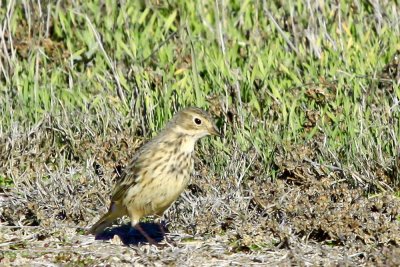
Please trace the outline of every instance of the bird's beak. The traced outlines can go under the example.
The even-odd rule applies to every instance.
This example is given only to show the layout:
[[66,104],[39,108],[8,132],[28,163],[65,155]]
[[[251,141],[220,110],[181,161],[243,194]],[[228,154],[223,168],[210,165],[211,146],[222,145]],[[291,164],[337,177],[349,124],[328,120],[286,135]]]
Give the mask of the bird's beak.
[[216,126],[217,125],[213,125],[211,129],[210,130],[211,135],[216,135],[214,136],[222,137],[222,134],[221,134]]

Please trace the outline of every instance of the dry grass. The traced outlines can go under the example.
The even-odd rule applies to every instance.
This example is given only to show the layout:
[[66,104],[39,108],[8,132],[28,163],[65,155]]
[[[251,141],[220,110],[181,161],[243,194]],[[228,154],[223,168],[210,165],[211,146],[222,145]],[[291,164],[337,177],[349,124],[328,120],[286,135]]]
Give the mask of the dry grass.
[[[69,135],[63,130],[68,122],[57,121],[47,118],[24,135],[14,133],[7,137],[2,146],[1,171],[13,179],[14,188],[3,188],[1,209],[2,233],[1,240],[2,262],[16,265],[32,263],[64,263],[92,265],[97,264],[159,263],[164,264],[216,265],[260,263],[278,265],[297,264],[350,265],[362,263],[392,265],[398,264],[396,254],[400,240],[400,229],[397,219],[400,214],[400,200],[389,193],[384,192],[371,196],[365,195],[364,190],[349,183],[344,170],[314,163],[322,145],[316,141],[297,147],[276,147],[273,165],[278,177],[275,181],[264,176],[262,162],[254,149],[243,153],[236,150],[229,154],[210,152],[211,143],[204,143],[198,152],[197,172],[188,191],[167,213],[165,217],[173,244],[161,249],[137,244],[145,240],[139,236],[129,236],[128,227],[116,228],[98,240],[84,234],[82,229],[92,224],[108,205],[108,196],[116,169],[123,167],[140,143],[140,139],[130,138],[130,132],[107,133],[103,136],[92,134],[95,126],[87,124],[85,134],[71,131]],[[227,159],[222,167],[213,165],[215,154]],[[152,224],[145,225],[150,233],[156,233]],[[177,261],[174,255],[180,255]]]

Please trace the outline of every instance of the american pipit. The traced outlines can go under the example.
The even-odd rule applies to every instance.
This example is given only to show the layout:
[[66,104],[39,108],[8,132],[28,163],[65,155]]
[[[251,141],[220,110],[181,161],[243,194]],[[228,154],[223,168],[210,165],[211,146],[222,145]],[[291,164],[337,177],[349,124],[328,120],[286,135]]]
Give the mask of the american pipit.
[[132,226],[138,230],[151,242],[138,223],[141,218],[150,215],[156,215],[161,216],[166,209],[176,200],[185,188],[189,180],[193,167],[193,159],[192,155],[196,141],[205,136],[210,135],[220,135],[210,115],[206,112],[198,108],[192,107],[179,111],[158,135],[139,149],[128,166],[121,175],[121,178],[116,185],[112,194],[110,207],[107,213],[94,225],[90,228],[89,233],[95,234],[99,233],[112,224],[114,220],[122,216],[127,215],[130,217]]

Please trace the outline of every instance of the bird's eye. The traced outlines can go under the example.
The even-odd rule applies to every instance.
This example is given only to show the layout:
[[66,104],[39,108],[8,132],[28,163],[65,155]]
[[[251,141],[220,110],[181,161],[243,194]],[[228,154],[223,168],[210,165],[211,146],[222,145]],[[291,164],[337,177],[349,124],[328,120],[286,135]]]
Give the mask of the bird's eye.
[[196,125],[201,125],[202,121],[198,118],[195,118],[194,121]]

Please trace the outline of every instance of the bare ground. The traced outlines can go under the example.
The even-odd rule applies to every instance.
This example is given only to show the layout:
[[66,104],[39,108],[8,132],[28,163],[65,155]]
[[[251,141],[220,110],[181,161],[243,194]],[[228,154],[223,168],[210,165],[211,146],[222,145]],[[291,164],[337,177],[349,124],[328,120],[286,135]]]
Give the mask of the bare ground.
[[[16,230],[2,227],[2,239],[7,238],[8,242],[2,244],[2,264],[14,266],[26,266],[61,265],[66,264],[74,266],[81,265],[108,265],[131,266],[133,262],[137,266],[160,265],[185,266],[227,266],[248,265],[289,266],[298,265],[349,266],[368,262],[368,265],[399,265],[396,255],[400,252],[398,248],[394,250],[387,248],[380,251],[369,246],[359,249],[325,245],[315,242],[295,242],[288,248],[271,247],[260,251],[244,252],[234,252],[226,237],[221,236],[209,237],[193,237],[182,233],[168,235],[169,239],[168,243],[164,241],[157,247],[146,244],[124,244],[120,237],[116,235],[108,240],[98,241],[92,236],[77,234],[76,229],[60,226],[51,230],[40,227],[26,227]],[[392,259],[381,261],[384,257]]]

